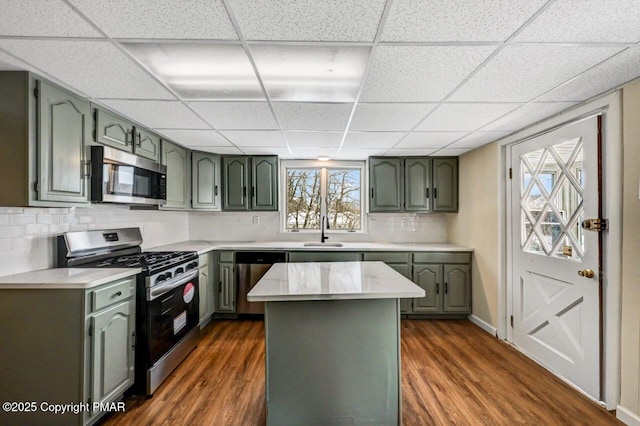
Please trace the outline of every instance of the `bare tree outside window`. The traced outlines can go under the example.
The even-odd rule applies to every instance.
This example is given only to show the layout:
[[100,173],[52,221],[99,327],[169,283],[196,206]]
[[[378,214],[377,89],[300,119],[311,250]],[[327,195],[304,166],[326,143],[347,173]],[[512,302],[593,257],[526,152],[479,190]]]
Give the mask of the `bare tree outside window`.
[[321,215],[326,214],[331,230],[361,230],[362,203],[361,196],[362,172],[361,168],[340,168],[286,167],[286,230],[320,230]]

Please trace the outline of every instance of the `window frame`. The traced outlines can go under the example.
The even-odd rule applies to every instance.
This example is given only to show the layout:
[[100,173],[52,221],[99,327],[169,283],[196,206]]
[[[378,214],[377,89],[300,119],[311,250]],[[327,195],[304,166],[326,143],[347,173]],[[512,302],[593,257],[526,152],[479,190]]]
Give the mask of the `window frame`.
[[367,201],[368,203],[366,185],[367,181],[366,170],[366,161],[346,161],[334,160],[330,161],[308,160],[280,160],[280,183],[279,187],[280,195],[280,233],[320,234],[322,229],[296,229],[298,230],[287,229],[287,169],[320,169],[320,194],[321,198],[320,207],[320,217],[327,214],[328,207],[327,200],[328,175],[327,170],[332,169],[356,169],[360,171],[360,199],[361,203],[360,220],[361,228],[358,230],[337,230],[331,229],[325,230],[325,234],[344,234],[342,233],[358,234],[367,233],[366,222],[366,214],[368,210]]

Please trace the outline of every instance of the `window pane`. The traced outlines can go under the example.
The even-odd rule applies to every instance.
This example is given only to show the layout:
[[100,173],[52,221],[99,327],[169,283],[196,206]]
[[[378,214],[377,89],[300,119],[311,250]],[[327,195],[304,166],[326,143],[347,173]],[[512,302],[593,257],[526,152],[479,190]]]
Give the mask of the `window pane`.
[[362,227],[360,222],[361,214],[361,173],[359,169],[329,169],[327,175],[328,182],[327,189],[327,199],[328,217],[331,229],[342,230],[358,230]]
[[320,229],[320,169],[297,169],[287,168],[287,212],[286,229]]

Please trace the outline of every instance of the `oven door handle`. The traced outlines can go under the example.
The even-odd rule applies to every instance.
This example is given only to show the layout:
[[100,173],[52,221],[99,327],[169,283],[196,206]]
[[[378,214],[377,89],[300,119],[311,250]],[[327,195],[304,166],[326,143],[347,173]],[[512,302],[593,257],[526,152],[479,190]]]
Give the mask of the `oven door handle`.
[[174,289],[183,285],[192,279],[198,276],[199,271],[197,269],[185,276],[181,275],[170,280],[165,281],[160,285],[149,289],[148,298],[149,301],[153,300]]

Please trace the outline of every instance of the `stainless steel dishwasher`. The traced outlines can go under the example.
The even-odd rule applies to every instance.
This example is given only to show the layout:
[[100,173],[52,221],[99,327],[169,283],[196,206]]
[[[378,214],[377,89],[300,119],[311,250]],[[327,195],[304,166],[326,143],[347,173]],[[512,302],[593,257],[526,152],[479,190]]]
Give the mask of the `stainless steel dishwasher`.
[[237,297],[236,314],[264,314],[264,302],[247,302],[247,294],[274,263],[281,263],[286,261],[286,256],[285,252],[270,251],[268,252],[240,251],[236,253],[237,277]]

